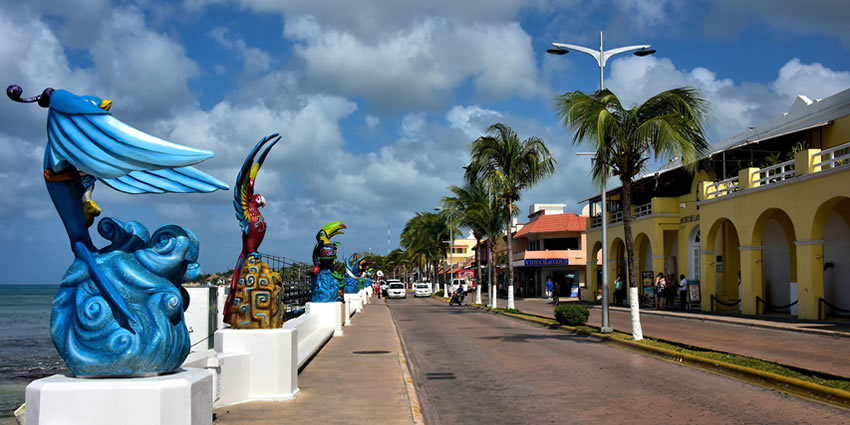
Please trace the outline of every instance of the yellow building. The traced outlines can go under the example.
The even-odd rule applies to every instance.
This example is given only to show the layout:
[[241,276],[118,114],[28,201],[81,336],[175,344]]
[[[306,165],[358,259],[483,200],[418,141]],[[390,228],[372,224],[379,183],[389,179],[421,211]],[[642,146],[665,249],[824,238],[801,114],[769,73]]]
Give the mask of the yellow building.
[[[745,314],[762,314],[766,311],[783,312],[804,319],[823,319],[828,315],[850,314],[850,165],[850,89],[825,99],[813,101],[801,96],[792,105],[791,111],[775,121],[750,129],[719,144],[710,155],[699,162],[699,171],[693,176],[676,163],[635,180],[632,216],[636,266],[638,274],[664,272],[699,282],[699,306],[704,310],[737,310]],[[625,248],[622,223],[621,188],[608,192],[609,289],[618,274],[625,278]],[[591,215],[588,221],[588,258],[595,258],[601,248],[600,195],[590,199]],[[598,285],[596,269],[602,265],[588,264],[588,301]]]

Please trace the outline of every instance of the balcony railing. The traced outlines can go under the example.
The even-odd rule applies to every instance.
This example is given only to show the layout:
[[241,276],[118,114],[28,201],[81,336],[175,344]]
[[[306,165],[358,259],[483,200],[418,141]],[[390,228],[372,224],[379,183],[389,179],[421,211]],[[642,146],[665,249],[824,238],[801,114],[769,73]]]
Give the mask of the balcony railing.
[[759,177],[753,180],[754,185],[760,186],[772,184],[780,182],[795,176],[795,160],[790,160],[785,162],[774,165],[757,170],[751,175]]
[[623,213],[622,211],[618,211],[611,214],[611,218],[610,223],[619,223],[623,221]]
[[822,170],[838,167],[850,163],[850,143],[847,143],[827,149],[813,155],[819,157],[820,161],[813,164],[814,167],[818,167]]
[[600,227],[602,223],[602,219],[601,215],[599,216],[592,216],[591,219],[591,226],[589,227],[593,228]]
[[738,191],[740,187],[739,182],[739,177],[737,176],[732,178],[731,178],[717,182],[706,187],[706,196],[711,197],[718,197],[727,195],[734,192]]
[[634,211],[632,217],[636,218],[646,216],[652,214],[652,206],[650,202],[634,207]]

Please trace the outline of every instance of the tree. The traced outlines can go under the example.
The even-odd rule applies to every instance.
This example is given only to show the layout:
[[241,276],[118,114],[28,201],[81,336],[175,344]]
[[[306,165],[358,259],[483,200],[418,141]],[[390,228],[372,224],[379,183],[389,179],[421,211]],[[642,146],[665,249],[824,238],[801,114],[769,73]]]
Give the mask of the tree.
[[494,283],[495,264],[499,264],[499,260],[493,256],[494,242],[501,238],[505,228],[503,219],[506,213],[506,207],[492,192],[489,196],[487,208],[478,212],[479,220],[488,238],[487,245],[490,256],[488,263],[488,299],[492,308],[497,308],[497,301],[496,290]]
[[480,137],[472,143],[472,161],[467,170],[467,179],[480,179],[496,194],[506,207],[505,220],[507,232],[508,268],[508,308],[515,308],[513,291],[514,285],[514,271],[512,265],[512,249],[511,218],[514,212],[514,203],[520,199],[522,190],[529,188],[554,173],[557,162],[550,154],[542,139],[533,136],[521,141],[516,133],[508,126],[498,122],[487,129],[488,135]]
[[423,256],[426,262],[430,263],[432,267],[432,274],[431,283],[435,281],[433,273],[436,269],[437,261],[445,257],[446,251],[446,246],[442,241],[450,237],[450,229],[445,213],[419,212],[406,223],[401,235],[401,245],[414,256]]
[[[456,225],[470,230],[476,240],[476,246],[480,245],[481,240],[486,233],[481,216],[489,206],[489,194],[486,187],[478,180],[468,181],[461,187],[453,185],[448,189],[455,195],[442,198],[442,206],[450,221]],[[483,280],[481,274],[481,263],[480,250],[476,249],[477,280],[476,289],[475,304],[481,304],[481,284]]]
[[634,245],[632,237],[631,191],[634,177],[642,171],[650,154],[657,158],[669,158],[678,156],[686,166],[693,170],[696,166],[698,157],[706,153],[708,148],[703,129],[707,116],[707,105],[695,88],[677,88],[660,93],[631,109],[625,109],[618,98],[610,90],[604,89],[589,95],[578,91],[567,93],[555,99],[559,115],[564,125],[571,128],[574,134],[573,144],[588,143],[595,147],[596,155],[591,173],[596,181],[604,184],[610,174],[619,178],[622,187],[624,236],[626,245],[633,329],[633,338],[638,341],[642,338],[637,299],[637,278],[634,261]]

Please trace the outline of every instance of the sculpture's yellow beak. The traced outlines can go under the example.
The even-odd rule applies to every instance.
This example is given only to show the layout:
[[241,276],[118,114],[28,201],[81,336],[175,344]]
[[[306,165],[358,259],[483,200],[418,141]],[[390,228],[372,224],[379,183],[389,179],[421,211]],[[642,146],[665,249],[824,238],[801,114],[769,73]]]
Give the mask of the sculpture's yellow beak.
[[102,100],[99,106],[99,107],[107,111],[109,111],[112,105],[112,101],[111,100],[103,99]]

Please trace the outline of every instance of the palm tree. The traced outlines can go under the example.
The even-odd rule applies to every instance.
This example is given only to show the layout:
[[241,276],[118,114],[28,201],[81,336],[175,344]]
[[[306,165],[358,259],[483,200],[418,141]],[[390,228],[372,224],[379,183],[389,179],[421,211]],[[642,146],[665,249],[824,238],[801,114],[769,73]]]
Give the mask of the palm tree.
[[[456,225],[470,229],[476,241],[476,246],[480,245],[481,240],[486,233],[481,217],[483,211],[489,207],[489,194],[486,188],[478,181],[467,181],[462,188],[454,185],[448,189],[455,195],[442,198],[442,205],[447,214],[450,221]],[[481,262],[480,250],[476,249],[477,278],[475,304],[481,304],[481,269]]]
[[649,155],[659,158],[679,157],[686,166],[694,170],[697,164],[696,159],[707,152],[708,148],[703,129],[707,116],[708,105],[695,88],[677,88],[660,93],[631,109],[625,109],[618,98],[610,90],[604,89],[589,95],[578,91],[567,93],[556,98],[556,105],[564,125],[571,128],[574,134],[573,144],[587,142],[595,147],[596,154],[592,174],[595,180],[604,184],[609,174],[618,176],[622,187],[623,205],[623,222],[630,290],[633,337],[636,341],[642,339],[637,300],[637,278],[634,261],[634,245],[632,237],[631,191],[634,177],[643,170]]
[[495,264],[499,264],[497,260],[493,255],[494,241],[502,237],[505,227],[504,217],[506,212],[506,206],[496,197],[490,194],[487,208],[479,211],[479,220],[488,238],[487,243],[488,250],[490,257],[488,264],[489,273],[488,274],[488,298],[491,308],[497,308],[497,302],[496,289],[494,286],[494,276]]
[[435,282],[433,273],[436,269],[437,261],[445,257],[446,253],[446,246],[442,241],[450,236],[450,228],[445,213],[419,212],[406,223],[401,235],[401,245],[414,256],[423,256],[426,262],[431,264],[432,268],[432,278],[431,282]]
[[508,308],[515,308],[513,292],[514,284],[514,273],[512,265],[512,249],[511,218],[514,212],[514,203],[519,200],[522,190],[529,188],[554,173],[557,162],[550,154],[542,139],[533,136],[521,141],[516,133],[508,126],[498,122],[487,129],[488,135],[480,137],[472,143],[472,162],[467,169],[467,179],[482,179],[485,184],[497,194],[506,207],[505,218],[507,233],[508,265]]

